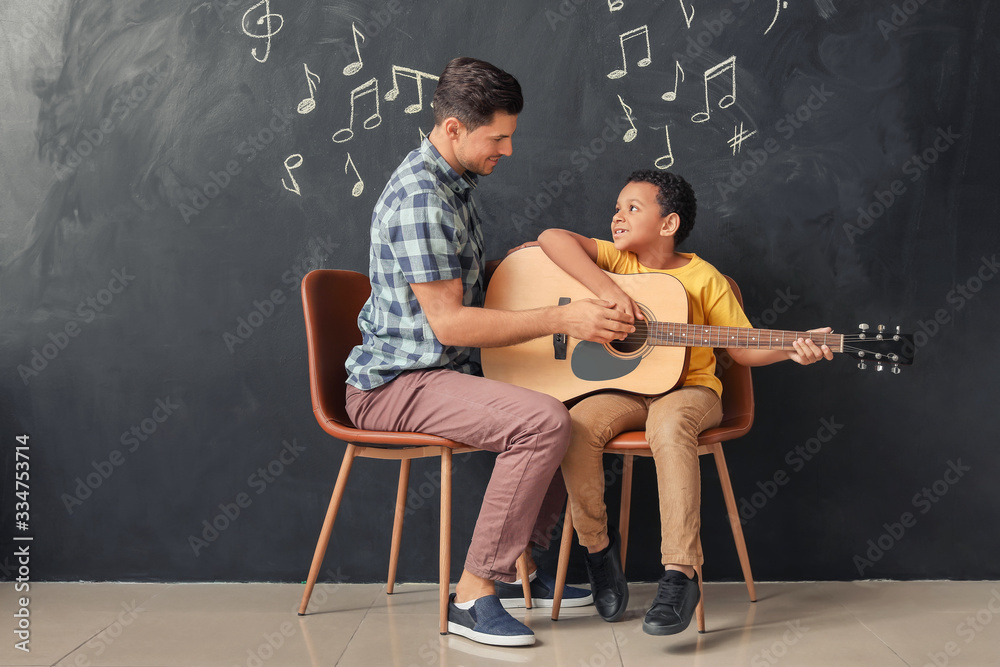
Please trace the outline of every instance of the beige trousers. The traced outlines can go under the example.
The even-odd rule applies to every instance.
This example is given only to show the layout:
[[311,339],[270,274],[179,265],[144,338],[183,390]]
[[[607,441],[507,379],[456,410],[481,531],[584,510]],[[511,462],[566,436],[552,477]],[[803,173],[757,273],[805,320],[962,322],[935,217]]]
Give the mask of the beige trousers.
[[700,473],[697,440],[702,431],[718,425],[722,418],[721,399],[711,388],[690,385],[661,395],[650,397],[614,392],[601,393],[585,398],[570,409],[572,428],[570,445],[561,465],[572,509],[572,516],[581,546],[592,547],[601,544],[607,534],[607,513],[604,498],[604,474],[602,451],[607,442],[622,432],[644,429],[653,454],[657,473],[661,532],[661,555],[663,564],[703,565],[700,541]]

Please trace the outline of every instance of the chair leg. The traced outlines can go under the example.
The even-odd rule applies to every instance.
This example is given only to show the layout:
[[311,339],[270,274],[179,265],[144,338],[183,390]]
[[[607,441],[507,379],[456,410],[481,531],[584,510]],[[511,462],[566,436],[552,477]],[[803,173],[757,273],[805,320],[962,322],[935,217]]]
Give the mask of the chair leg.
[[411,463],[411,459],[401,459],[400,464],[400,470],[391,545],[389,568],[387,578],[387,594],[392,594],[397,570],[402,533],[406,508],[406,503],[408,488],[408,481]]
[[695,609],[698,632],[703,633],[705,632],[704,599],[702,566],[694,566],[699,580],[700,597],[696,610]]
[[532,601],[530,588],[529,575],[527,568],[527,560],[526,555],[522,552],[515,563],[517,576],[522,585],[522,590],[525,602],[525,606],[528,610],[532,608]]
[[573,524],[570,504],[567,502],[558,559],[556,579],[551,618],[554,621],[558,620],[562,597],[568,573],[568,566],[573,536]]
[[345,453],[320,535],[318,540],[298,614],[305,615],[311,595],[321,567],[332,532],[333,527],[357,450],[356,445],[348,444]]
[[448,633],[448,607],[450,588],[451,509],[452,473],[452,450],[446,447],[441,447],[441,454],[440,541],[439,553],[439,631],[443,635]]
[[621,507],[619,523],[619,532],[621,539],[621,561],[623,570],[625,569],[628,539],[633,468],[633,463],[634,455],[626,454],[623,456],[624,462],[622,476],[622,486]]
[[721,443],[717,443],[711,446],[717,468],[724,497],[730,524],[749,595],[751,601],[756,602],[756,596],[754,582],[750,566],[748,554],[733,490]]

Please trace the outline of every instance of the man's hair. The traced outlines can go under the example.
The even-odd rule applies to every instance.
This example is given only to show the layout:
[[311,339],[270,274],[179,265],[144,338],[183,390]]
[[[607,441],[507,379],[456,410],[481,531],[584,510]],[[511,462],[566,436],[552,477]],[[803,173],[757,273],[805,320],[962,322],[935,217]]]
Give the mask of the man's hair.
[[472,58],[464,57],[451,60],[440,76],[433,98],[435,124],[440,124],[449,117],[456,117],[470,133],[481,126],[489,124],[497,110],[513,115],[519,114],[524,106],[521,88],[515,77],[489,63]]
[[692,187],[685,179],[678,175],[670,172],[650,170],[638,170],[629,175],[627,182],[643,182],[653,184],[658,190],[656,199],[660,207],[660,216],[666,216],[673,212],[677,213],[680,219],[679,226],[674,236],[675,246],[680,245],[688,236],[693,228],[697,210],[697,201]]

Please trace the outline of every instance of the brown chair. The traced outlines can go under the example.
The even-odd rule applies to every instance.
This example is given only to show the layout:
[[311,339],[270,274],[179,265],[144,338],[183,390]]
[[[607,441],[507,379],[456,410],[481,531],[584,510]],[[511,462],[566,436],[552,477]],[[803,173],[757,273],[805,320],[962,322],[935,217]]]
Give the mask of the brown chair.
[[[371,290],[368,277],[357,272],[341,270],[315,270],[306,275],[301,285],[308,349],[311,395],[314,414],[321,427],[330,435],[348,444],[315,551],[298,614],[304,616],[323,561],[354,459],[365,458],[399,460],[400,466],[386,592],[392,594],[396,574],[405,512],[411,460],[419,458],[441,457],[441,484],[439,554],[439,578],[440,632],[447,633],[447,611],[450,586],[450,560],[452,457],[455,453],[481,451],[476,448],[440,437],[419,433],[372,431],[355,428],[345,410],[346,384],[345,362],[350,352],[361,340],[357,317]],[[524,566],[523,558],[518,564],[520,574]],[[528,591],[526,575],[522,579]]]
[[[750,369],[735,363],[725,350],[716,350],[723,388],[723,417],[719,426],[706,430],[698,438],[698,455],[712,454],[715,460],[734,539],[751,601],[756,601],[754,584],[737,506],[723,452],[722,443],[745,435],[753,425],[754,401]],[[621,536],[621,563],[625,565],[628,539],[633,461],[634,456],[652,457],[652,453],[643,431],[633,431],[620,434],[605,444],[604,453],[623,454],[622,493],[619,528]],[[566,580],[573,529],[571,513],[567,507],[558,564],[555,598],[553,603],[552,620],[558,620],[562,591]],[[695,610],[699,632],[705,632],[703,596]],[[743,303],[741,293],[735,282],[727,276],[728,281],[742,308]],[[701,585],[701,567],[696,567]]]

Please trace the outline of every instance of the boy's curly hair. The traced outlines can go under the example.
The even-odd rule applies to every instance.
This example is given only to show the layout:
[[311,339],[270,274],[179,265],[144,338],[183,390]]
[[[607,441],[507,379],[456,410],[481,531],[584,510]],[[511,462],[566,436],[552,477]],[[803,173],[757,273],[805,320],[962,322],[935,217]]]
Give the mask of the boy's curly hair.
[[677,231],[674,236],[675,246],[680,245],[688,236],[693,228],[697,210],[697,201],[691,185],[683,178],[676,174],[664,171],[650,170],[638,170],[629,175],[627,182],[643,182],[651,184],[658,188],[657,201],[660,206],[661,215],[666,216],[673,212],[677,213],[680,219],[680,223]]

